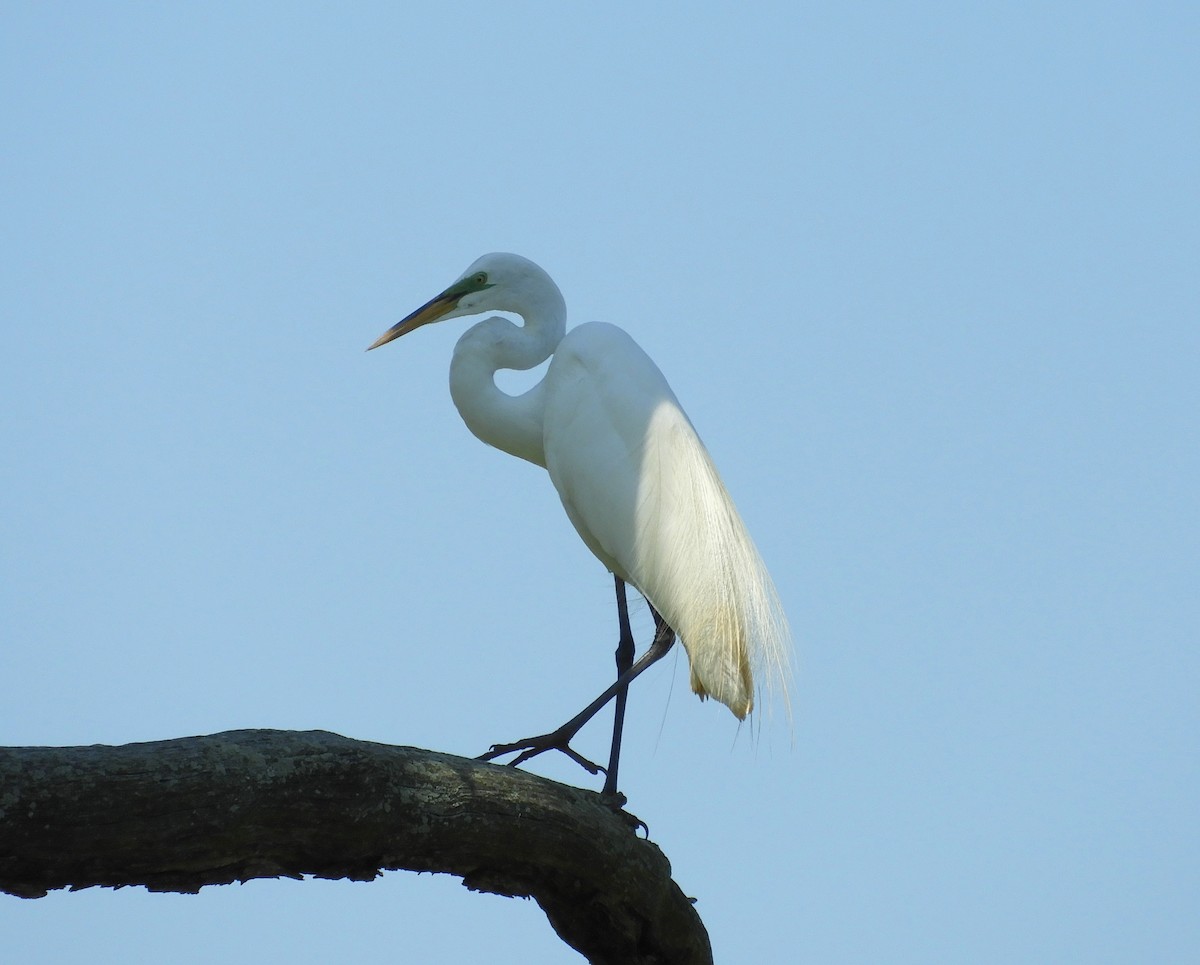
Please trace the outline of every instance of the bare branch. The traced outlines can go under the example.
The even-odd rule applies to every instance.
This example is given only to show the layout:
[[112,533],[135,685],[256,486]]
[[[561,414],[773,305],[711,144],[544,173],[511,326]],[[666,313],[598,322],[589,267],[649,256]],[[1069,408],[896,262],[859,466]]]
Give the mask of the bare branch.
[[669,863],[657,847],[637,835],[628,816],[613,812],[596,793],[562,785],[521,771],[436,752],[357,741],[326,732],[246,730],[201,737],[125,745],[60,748],[0,748],[0,890],[32,899],[58,888],[141,885],[156,891],[196,892],[203,886],[270,876],[372,879],[386,869],[452,873],[474,890],[535,898],[562,939],[596,963],[710,963],[711,953],[705,930],[691,903],[671,879]]

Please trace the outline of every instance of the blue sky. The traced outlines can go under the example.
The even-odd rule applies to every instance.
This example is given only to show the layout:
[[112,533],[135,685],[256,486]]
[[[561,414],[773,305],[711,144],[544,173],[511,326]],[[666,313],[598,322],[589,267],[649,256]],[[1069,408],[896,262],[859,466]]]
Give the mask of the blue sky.
[[[614,639],[610,578],[576,538],[544,473],[479,444],[458,421],[445,384],[450,352],[465,322],[428,328],[369,356],[364,347],[490,249],[525,253],[558,279],[573,323],[598,318],[626,327],[659,363],[709,446],[777,581],[796,636],[795,740],[779,716],[753,731],[690,695],[682,654],[647,672],[632,694],[621,782],[707,923],[718,962],[1189,962],[1200,938],[1197,597],[1198,362],[1197,13],[1193,4],[1020,4],[500,5],[496,4],[6,4],[0,16],[2,291],[0,595],[0,725],[6,745],[124,743],[252,727],[309,728],[466,754],[561,723],[608,682]],[[0,902],[4,946],[23,963],[389,960],[575,962],[532,903],[469,894],[455,879],[393,873],[374,883],[257,882],[185,896],[99,891]],[[538,761],[535,771],[582,784],[565,762]],[[606,724],[597,722],[579,746],[602,756]],[[652,621],[638,605],[634,629],[647,641]]]

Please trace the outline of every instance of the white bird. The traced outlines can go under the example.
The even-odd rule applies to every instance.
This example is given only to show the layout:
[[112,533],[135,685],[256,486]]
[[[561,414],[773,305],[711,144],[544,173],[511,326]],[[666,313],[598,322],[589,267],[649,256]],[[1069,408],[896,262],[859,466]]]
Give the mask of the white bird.
[[[677,633],[688,655],[693,692],[722,702],[742,721],[755,705],[755,671],[785,692],[790,645],[787,624],[774,585],[709,455],[660,370],[628,334],[613,325],[593,321],[566,331],[566,306],[561,292],[549,275],[531,260],[510,253],[491,253],[479,258],[448,288],[388,330],[368,348],[374,349],[431,322],[495,311],[519,314],[523,327],[501,316],[488,317],[471,327],[456,344],[450,368],[450,394],[467,428],[483,442],[547,469],[568,516],[585,544],[615,576],[620,628],[616,682],[573,719],[549,734],[492,748],[483,759],[516,752],[515,765],[548,749],[562,750],[593,773],[607,771],[603,794],[617,796],[616,777],[628,682],[670,649]],[[609,767],[592,764],[569,747],[569,741],[585,722],[615,696],[617,702]],[[655,640],[635,664],[623,584],[636,586],[649,603],[656,621]],[[498,389],[493,378],[499,369],[528,370],[554,354],[542,381],[515,397]]]

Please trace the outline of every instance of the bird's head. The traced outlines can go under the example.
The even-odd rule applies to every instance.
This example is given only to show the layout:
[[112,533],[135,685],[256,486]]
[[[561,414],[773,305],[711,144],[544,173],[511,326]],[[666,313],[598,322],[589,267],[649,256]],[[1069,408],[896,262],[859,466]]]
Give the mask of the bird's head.
[[525,304],[524,295],[539,282],[553,284],[543,270],[533,262],[521,256],[508,253],[492,253],[480,257],[450,286],[382,334],[367,350],[374,349],[429,323],[491,311],[521,311]]

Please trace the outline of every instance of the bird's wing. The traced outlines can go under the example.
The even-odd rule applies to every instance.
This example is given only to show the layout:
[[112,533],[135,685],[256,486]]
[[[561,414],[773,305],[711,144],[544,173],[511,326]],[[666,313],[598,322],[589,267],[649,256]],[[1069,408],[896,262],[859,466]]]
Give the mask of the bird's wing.
[[786,665],[787,630],[771,581],[707,452],[658,367],[626,333],[612,325],[591,323],[573,329],[560,343],[546,377],[545,444],[548,471],[569,516],[585,543],[612,571],[638,588],[679,635],[689,655],[692,688],[701,695],[717,698],[742,719],[754,705],[751,665],[757,655],[773,677]]
[[546,390],[543,427],[547,456],[547,469],[571,520],[590,549],[618,576],[638,586],[633,574],[636,560],[636,512],[646,412],[652,408],[656,397],[671,390],[651,360],[622,330],[608,324],[590,323],[572,329],[558,345],[545,379]]

